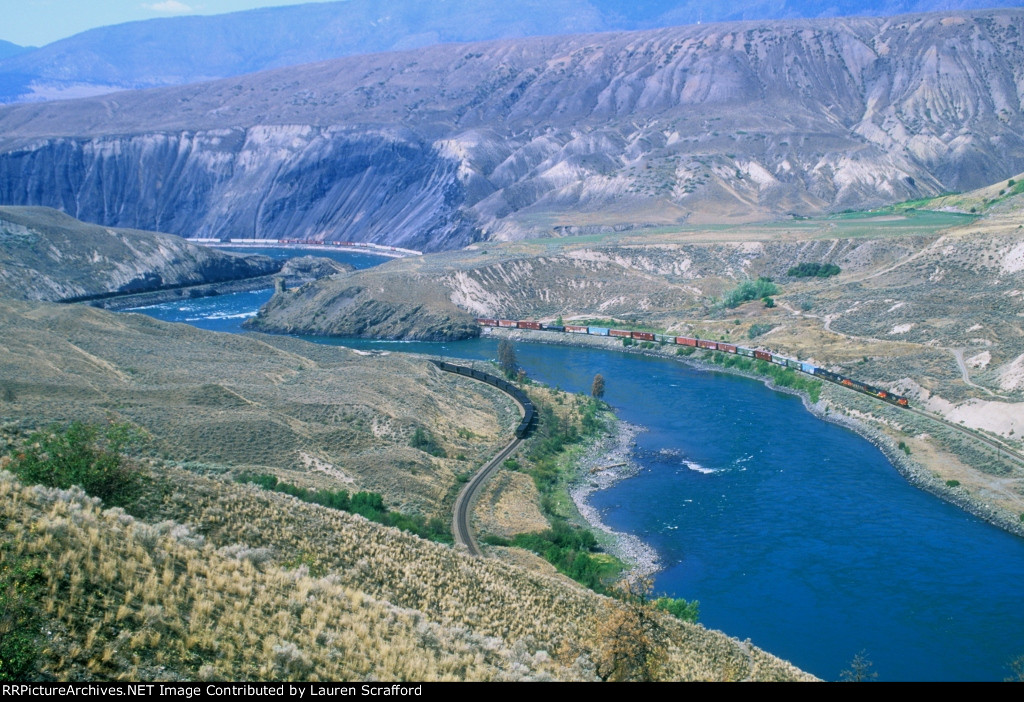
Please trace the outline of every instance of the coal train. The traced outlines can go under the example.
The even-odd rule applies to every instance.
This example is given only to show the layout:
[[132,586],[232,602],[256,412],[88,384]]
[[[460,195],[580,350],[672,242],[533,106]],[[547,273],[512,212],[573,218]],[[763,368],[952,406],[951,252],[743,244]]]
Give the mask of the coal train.
[[521,439],[526,437],[535,422],[536,414],[534,405],[525,392],[511,383],[502,378],[468,367],[462,366],[439,360],[431,360],[441,370],[466,376],[492,385],[513,396],[515,400],[521,404],[524,409],[524,415],[514,434]]
[[848,377],[843,376],[811,364],[757,349],[751,349],[724,342],[689,337],[665,335],[639,331],[620,330],[603,327],[576,325],[550,325],[535,321],[482,318],[477,318],[476,322],[483,326],[537,330],[561,333],[627,338],[636,341],[648,341],[730,353],[768,362],[861,392],[900,407],[910,407],[907,398]]

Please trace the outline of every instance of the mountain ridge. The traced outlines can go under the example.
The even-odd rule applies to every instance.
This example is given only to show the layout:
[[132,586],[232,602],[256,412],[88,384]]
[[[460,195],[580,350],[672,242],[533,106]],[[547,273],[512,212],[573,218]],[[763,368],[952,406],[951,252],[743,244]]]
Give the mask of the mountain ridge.
[[0,111],[0,202],[54,206],[85,220],[217,237],[342,239],[441,251],[481,240],[557,235],[561,231],[720,221],[752,221],[876,206],[984,185],[1024,170],[1024,42],[1020,39],[1024,13],[1017,9],[826,21],[750,22],[592,35],[490,42],[342,59],[197,85],[55,103],[11,106]]
[[443,0],[427,4],[409,0],[348,0],[262,8],[224,14],[153,18],[91,29],[37,48],[27,46],[24,55],[8,60],[0,49],[0,102],[72,98],[124,89],[138,89],[208,80],[351,55],[410,49],[437,44],[602,31],[624,31],[709,22],[807,17],[898,14],[926,9],[959,10],[1011,5],[1009,0],[926,3],[903,0],[840,0],[825,9],[804,0],[782,0],[726,5],[705,0],[636,2],[624,6],[616,0],[530,0],[512,5],[473,0]]

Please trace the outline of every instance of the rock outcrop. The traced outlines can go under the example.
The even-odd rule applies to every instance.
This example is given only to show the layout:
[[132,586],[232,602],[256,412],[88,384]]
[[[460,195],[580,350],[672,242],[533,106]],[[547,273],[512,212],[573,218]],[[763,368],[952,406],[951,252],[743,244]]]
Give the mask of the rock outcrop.
[[191,244],[176,236],[151,232],[109,228],[83,223],[57,211],[45,208],[0,207],[0,295],[19,299],[54,301],[103,295],[111,293],[132,293],[258,277],[276,272],[281,265],[268,257],[234,254]]

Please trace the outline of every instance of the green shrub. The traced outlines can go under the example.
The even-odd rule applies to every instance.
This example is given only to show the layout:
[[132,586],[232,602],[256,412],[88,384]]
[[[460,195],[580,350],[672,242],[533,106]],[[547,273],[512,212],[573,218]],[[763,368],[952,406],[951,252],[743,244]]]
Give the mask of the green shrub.
[[772,282],[771,278],[760,277],[755,281],[744,281],[736,288],[727,293],[722,301],[722,305],[728,308],[734,308],[745,302],[757,299],[761,299],[781,293],[780,288]]
[[775,328],[775,325],[771,324],[753,324],[748,331],[748,338],[753,339],[764,334],[765,334]]
[[[452,536],[445,521],[435,518],[427,519],[419,515],[410,515],[388,510],[381,494],[373,492],[358,492],[351,495],[345,490],[312,490],[284,482],[269,474],[257,474],[245,472],[237,476],[237,481],[256,485],[264,489],[287,494],[303,501],[342,511],[358,514],[371,521],[405,530],[424,538],[445,543],[452,543]],[[464,474],[467,481],[470,474]]]
[[826,278],[837,275],[841,272],[841,268],[833,264],[829,264],[805,262],[790,268],[787,272],[787,276],[792,277],[813,277]]
[[671,614],[681,620],[691,622],[697,622],[699,615],[699,602],[696,600],[690,601],[680,598],[661,597],[654,600],[654,605],[658,608]]
[[946,484],[947,487],[955,488],[960,486],[960,482],[958,480],[952,479],[951,480],[947,480],[945,484]]
[[445,451],[440,447],[431,433],[422,427],[417,427],[414,432],[409,445],[414,448],[421,450],[436,457],[446,457]]
[[38,484],[65,489],[77,484],[90,495],[101,498],[108,506],[125,506],[134,501],[141,489],[140,473],[122,456],[122,451],[137,440],[137,436],[130,425],[111,423],[103,428],[77,421],[65,427],[54,425],[30,436],[24,449],[16,453],[9,469],[27,484]]
[[42,579],[42,572],[20,560],[14,559],[0,563],[0,682],[25,681],[30,679],[35,670],[36,661],[39,651],[39,631],[41,622],[36,605],[36,591]]

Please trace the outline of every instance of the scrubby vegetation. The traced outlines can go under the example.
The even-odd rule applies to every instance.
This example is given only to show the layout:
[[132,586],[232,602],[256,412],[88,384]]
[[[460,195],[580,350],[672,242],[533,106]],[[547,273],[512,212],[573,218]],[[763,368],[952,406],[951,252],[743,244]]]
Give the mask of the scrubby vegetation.
[[837,275],[841,272],[840,267],[834,264],[828,263],[805,262],[790,268],[787,272],[787,276],[792,277],[811,277],[826,278]]
[[820,397],[822,381],[806,377],[792,369],[783,367],[766,361],[733,354],[715,352],[710,355],[710,361],[725,368],[732,368],[771,378],[772,382],[775,386],[787,388],[807,393],[811,403],[817,403]]
[[268,474],[240,473],[238,482],[251,483],[265,489],[287,494],[306,502],[360,515],[376,523],[392,526],[417,535],[423,538],[450,544],[453,540],[449,527],[444,521],[437,518],[427,519],[420,515],[409,515],[390,510],[385,505],[381,494],[373,492],[357,492],[350,495],[347,490],[312,490],[281,481],[276,476]]
[[722,298],[721,305],[726,308],[734,308],[746,302],[758,299],[763,299],[780,293],[781,289],[770,278],[760,277],[753,281],[748,280],[741,283]]
[[31,565],[26,559],[10,555],[5,547],[0,560],[0,682],[24,681],[33,673],[39,652],[40,629],[41,621],[37,607],[38,587],[41,576],[39,569]]
[[45,430],[33,433],[16,453],[6,467],[28,484],[39,484],[50,487],[69,488],[74,485],[81,486],[89,495],[101,498],[108,506],[126,506],[134,500],[141,488],[139,473],[121,452],[133,441],[136,432],[126,423],[110,423],[104,428],[76,421],[65,427],[54,425]]
[[747,335],[749,339],[753,339],[763,335],[775,328],[775,325],[767,323],[754,323],[749,329]]
[[[162,494],[145,521],[104,505],[81,490],[23,486],[11,473],[0,473],[0,519],[5,525],[0,553],[0,572],[6,578],[17,569],[30,574],[40,626],[22,627],[25,631],[48,631],[20,679],[231,680],[433,680],[594,679],[601,643],[596,631],[607,600],[567,583],[494,561],[468,558],[448,548],[362,519],[253,486],[202,477],[167,465],[148,487]],[[661,676],[676,679],[800,678],[799,671],[755,649],[749,658],[740,645],[725,636],[666,618],[661,621],[668,644]]]
[[443,458],[447,456],[445,452],[430,431],[422,427],[416,427],[410,442],[410,446],[425,452],[433,456]]

